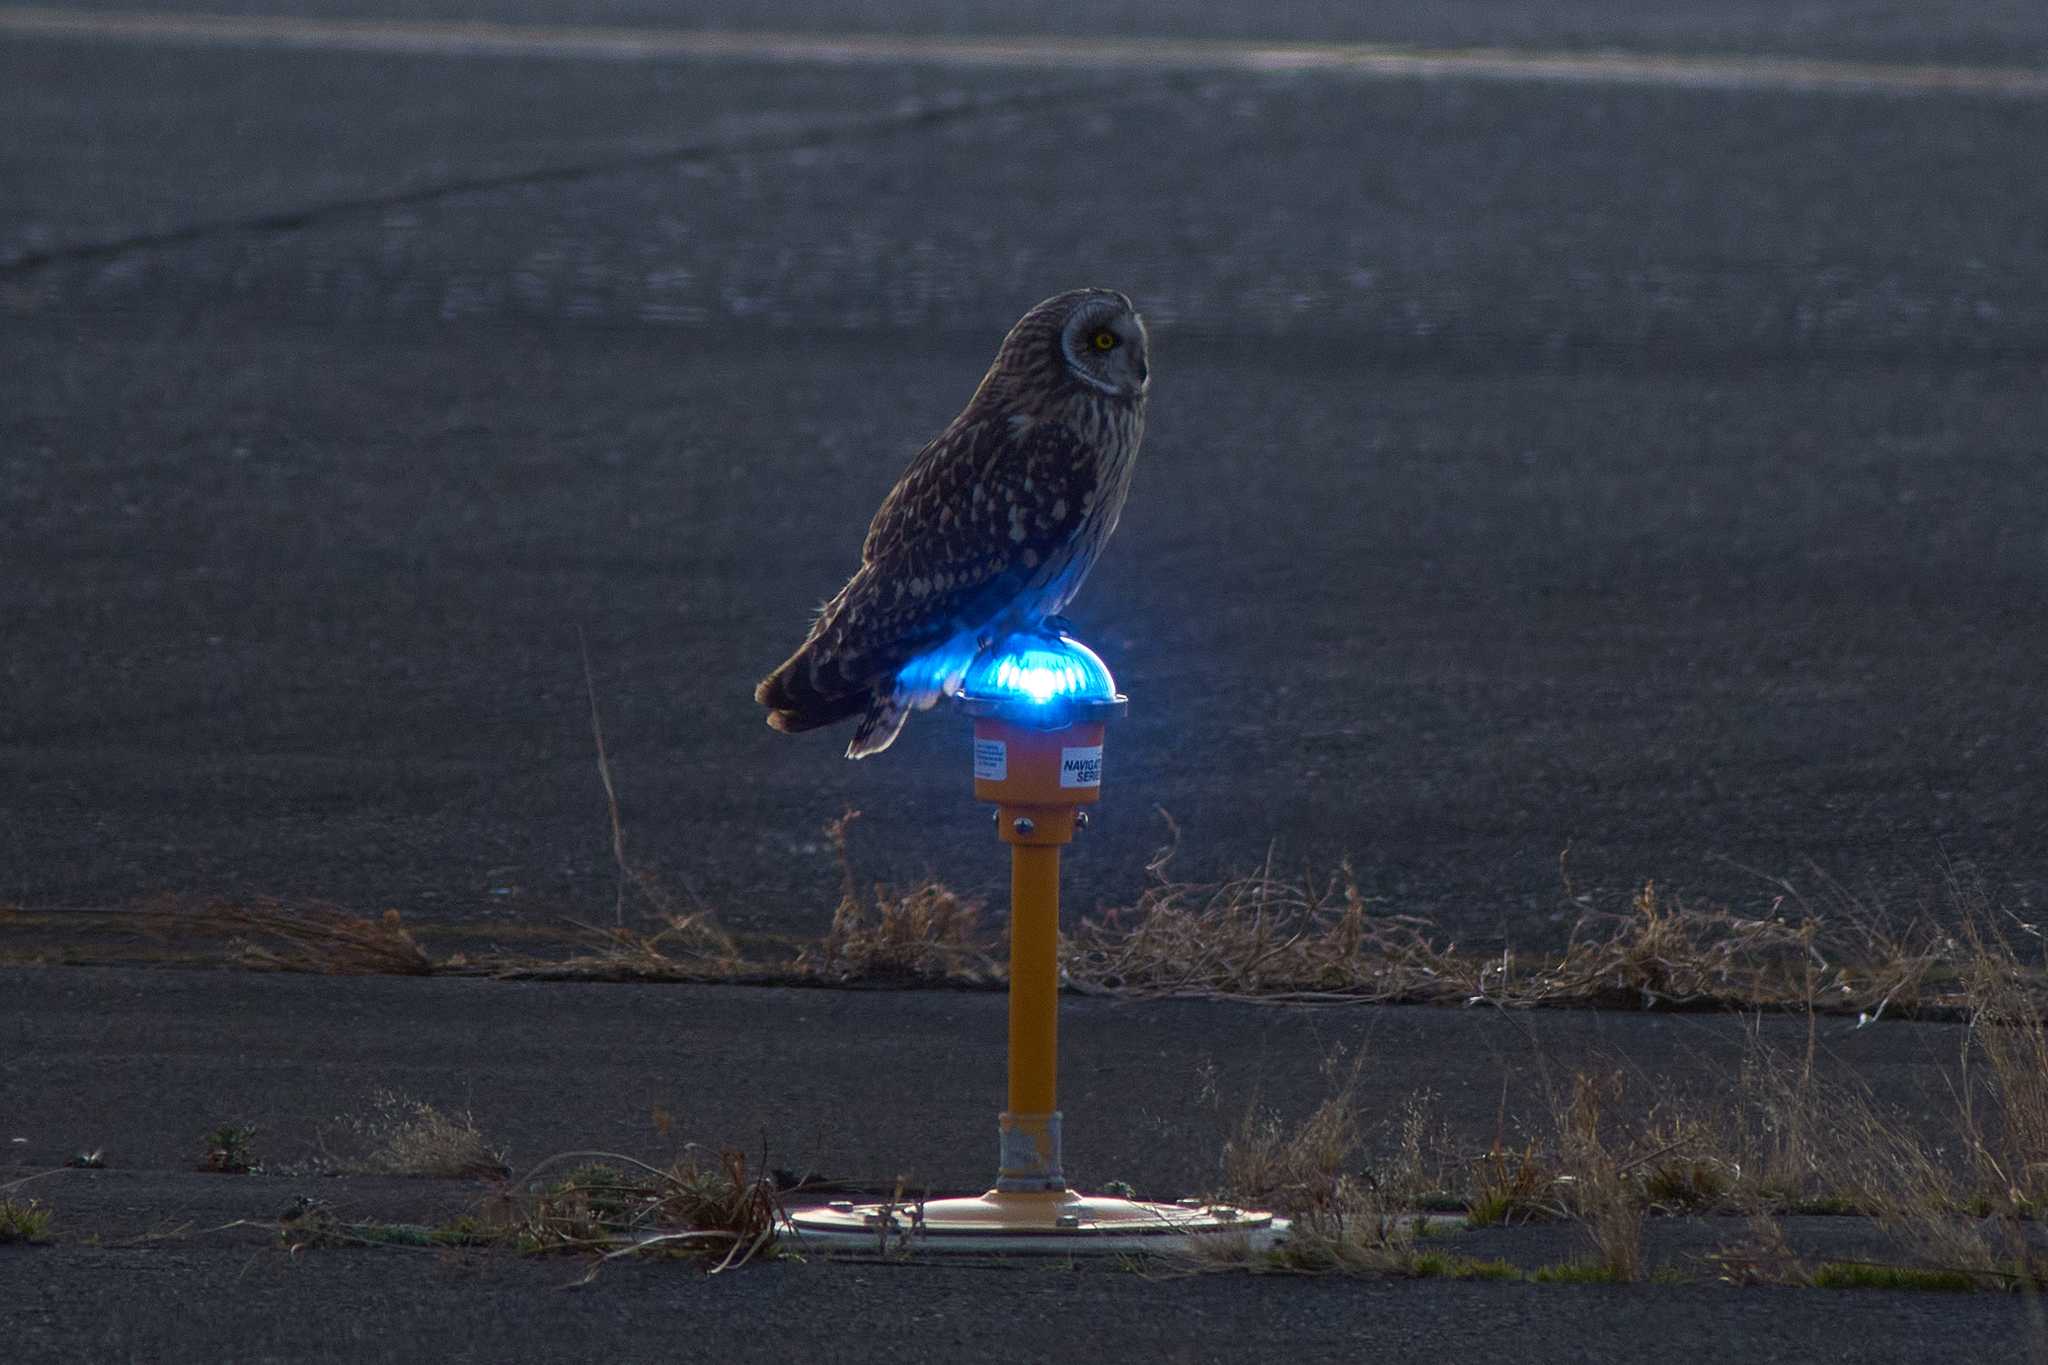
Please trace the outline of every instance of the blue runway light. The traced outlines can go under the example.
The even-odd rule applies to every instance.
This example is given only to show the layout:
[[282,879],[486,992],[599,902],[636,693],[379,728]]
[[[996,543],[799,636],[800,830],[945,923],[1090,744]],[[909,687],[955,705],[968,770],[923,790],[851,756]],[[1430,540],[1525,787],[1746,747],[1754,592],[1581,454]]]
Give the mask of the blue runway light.
[[962,707],[974,715],[1000,714],[1037,726],[1055,726],[1081,719],[1100,719],[1122,712],[1123,703],[1107,665],[1090,648],[1064,635],[1018,631],[978,654],[968,670],[960,692]]

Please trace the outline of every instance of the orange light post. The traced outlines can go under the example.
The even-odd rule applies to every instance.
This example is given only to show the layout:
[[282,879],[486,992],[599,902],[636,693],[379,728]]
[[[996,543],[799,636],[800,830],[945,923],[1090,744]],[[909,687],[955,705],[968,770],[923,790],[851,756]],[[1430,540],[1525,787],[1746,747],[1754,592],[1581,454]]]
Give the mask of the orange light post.
[[1270,1240],[1276,1230],[1272,1214],[1195,1202],[1163,1203],[1081,1195],[1069,1187],[1063,1168],[1058,1100],[1059,879],[1061,850],[1087,822],[1086,807],[1100,800],[1105,725],[1128,707],[1099,656],[1061,633],[1023,633],[1001,640],[975,658],[956,703],[972,718],[975,797],[995,805],[999,837],[1012,849],[1007,1108],[1000,1116],[997,1184],[983,1195],[906,1205],[857,1205],[846,1202],[791,1213],[788,1230],[805,1241],[872,1249],[898,1242],[929,1252],[1128,1252],[1163,1249],[1194,1237],[1234,1233]]
[[1105,724],[1127,708],[1105,666],[1083,646],[1054,636],[1057,648],[1034,636],[983,656],[963,687],[959,707],[973,717],[974,784],[976,799],[994,804],[999,837],[1010,846],[1012,857],[1007,1110],[1002,1114],[998,1194],[1066,1191],[1060,1152],[1060,1114],[1057,1106],[1060,852],[1086,820],[1085,807],[1099,801]]

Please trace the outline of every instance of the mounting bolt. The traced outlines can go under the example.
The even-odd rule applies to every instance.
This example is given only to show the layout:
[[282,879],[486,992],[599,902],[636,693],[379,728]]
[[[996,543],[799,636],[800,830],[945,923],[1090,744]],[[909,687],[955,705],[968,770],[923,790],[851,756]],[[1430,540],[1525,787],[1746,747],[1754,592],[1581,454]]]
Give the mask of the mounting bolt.
[[1076,827],[1080,829],[1087,829],[1090,823],[1090,818],[1089,813],[1085,810],[1077,810],[1075,813],[1075,819]]
[[1013,823],[1013,829],[1016,834],[1027,836],[1035,833],[1035,823],[1030,817],[1017,817]]

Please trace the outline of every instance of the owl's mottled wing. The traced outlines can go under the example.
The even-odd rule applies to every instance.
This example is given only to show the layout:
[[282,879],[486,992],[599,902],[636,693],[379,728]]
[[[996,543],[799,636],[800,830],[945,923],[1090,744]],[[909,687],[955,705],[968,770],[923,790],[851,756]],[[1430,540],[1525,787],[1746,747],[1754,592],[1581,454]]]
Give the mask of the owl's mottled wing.
[[967,629],[981,630],[1065,568],[1104,491],[1094,453],[1063,423],[965,417],[920,453],[889,496],[870,528],[860,569],[820,613],[803,645],[756,688],[756,700],[770,708],[773,727],[795,733],[868,711],[854,750],[867,753],[868,729],[900,723],[902,711],[890,709],[901,668]]
[[1056,422],[988,419],[956,427],[919,455],[879,510],[864,545],[862,568],[826,612],[834,618],[839,669],[846,675],[878,678],[963,628],[996,618],[1066,556],[1100,493],[1097,464],[1069,427]]

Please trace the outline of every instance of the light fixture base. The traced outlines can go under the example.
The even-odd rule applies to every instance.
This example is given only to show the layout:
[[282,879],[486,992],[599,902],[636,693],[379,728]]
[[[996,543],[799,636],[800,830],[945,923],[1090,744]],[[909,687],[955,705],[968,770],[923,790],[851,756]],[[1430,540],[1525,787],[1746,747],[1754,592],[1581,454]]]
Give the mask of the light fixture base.
[[1086,1195],[1070,1190],[1025,1193],[991,1190],[980,1196],[913,1202],[855,1204],[847,1201],[790,1212],[781,1234],[799,1247],[873,1254],[944,1255],[1100,1255],[1171,1254],[1240,1239],[1250,1251],[1270,1248],[1285,1232],[1286,1222],[1266,1212],[1195,1201],[1168,1203]]

